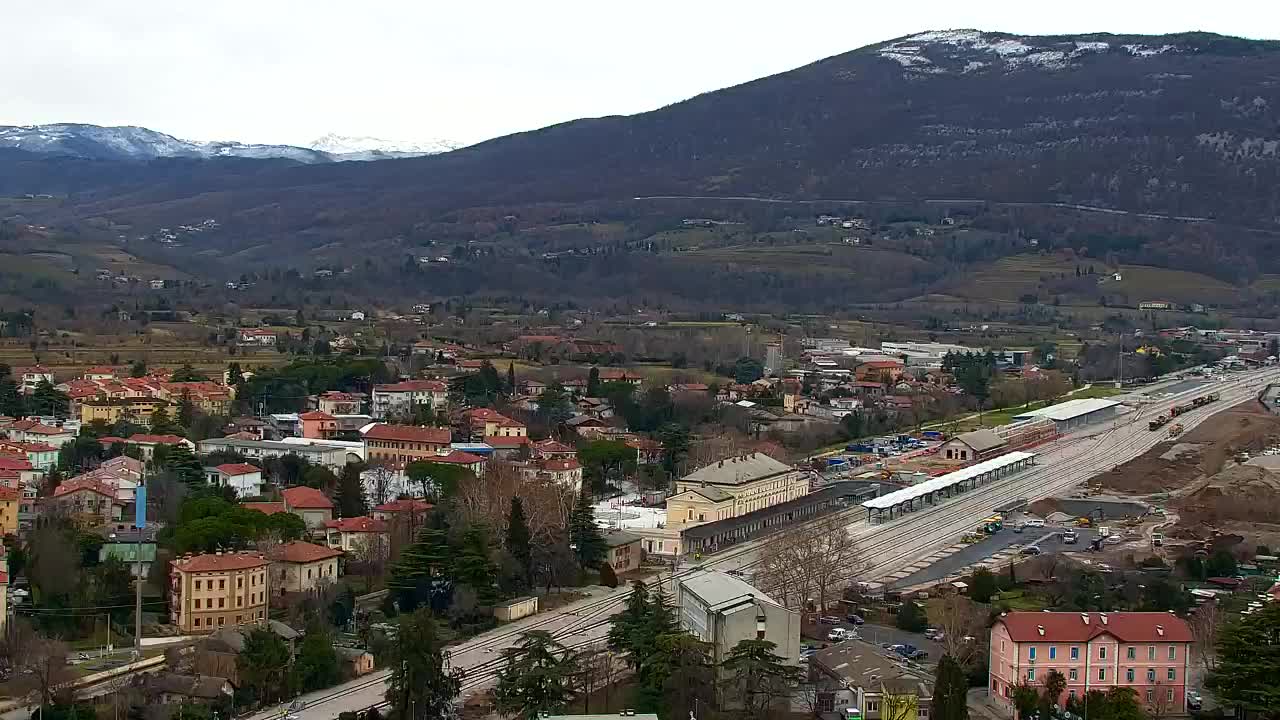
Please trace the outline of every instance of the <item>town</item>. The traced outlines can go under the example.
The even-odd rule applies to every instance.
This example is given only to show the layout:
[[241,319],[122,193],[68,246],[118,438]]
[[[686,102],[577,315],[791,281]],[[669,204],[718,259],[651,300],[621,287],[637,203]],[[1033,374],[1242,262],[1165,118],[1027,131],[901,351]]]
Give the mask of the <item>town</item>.
[[[1277,561],[1265,518],[1280,505],[1273,459],[1280,451],[1275,334],[1173,328],[1149,334],[1116,367],[1124,381],[1082,382],[1078,358],[1052,347],[978,347],[927,340],[874,342],[761,332],[735,360],[700,369],[623,363],[619,344],[535,326],[482,344],[426,336],[382,357],[334,343],[280,355],[287,333],[241,327],[226,363],[149,367],[143,359],[107,365],[6,367],[0,382],[0,511],[5,567],[0,579],[7,713],[139,713],[144,717],[375,718],[421,705],[473,717],[598,710],[672,718],[711,709],[749,716],[891,719],[1049,715],[1054,707],[1087,717],[1175,716],[1231,705],[1236,686],[1221,669],[1249,665],[1218,640],[1251,622],[1275,623]],[[1252,484],[1244,491],[1223,478],[1244,473]]]

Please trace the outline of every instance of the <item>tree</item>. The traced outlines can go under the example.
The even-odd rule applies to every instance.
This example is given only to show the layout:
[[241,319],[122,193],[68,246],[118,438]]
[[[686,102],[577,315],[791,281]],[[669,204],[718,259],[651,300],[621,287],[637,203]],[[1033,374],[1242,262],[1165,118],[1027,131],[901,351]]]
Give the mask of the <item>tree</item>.
[[417,460],[408,464],[405,469],[405,474],[411,484],[420,486],[424,496],[445,499],[453,497],[458,493],[463,484],[475,481],[475,475],[468,469],[460,466]]
[[149,427],[152,433],[159,434],[172,434],[182,430],[174,422],[168,412],[163,406],[158,406],[151,414],[149,420]]
[[195,370],[191,364],[186,363],[173,372],[170,382],[204,382],[209,380],[208,376]]
[[393,482],[395,481],[395,473],[385,463],[376,462],[369,467],[367,474],[370,485],[370,500],[373,505],[382,505],[391,499]]
[[1195,656],[1206,674],[1212,673],[1216,666],[1217,650],[1222,620],[1216,601],[1211,600],[1198,607],[1188,618],[1194,639],[1195,651]]
[[338,658],[334,648],[332,633],[324,624],[313,622],[308,628],[302,644],[299,648],[294,668],[301,691],[308,692],[329,687],[338,683],[341,679],[341,672]]
[[553,428],[558,426],[570,418],[573,413],[573,405],[563,386],[558,383],[551,383],[539,394],[537,402],[538,409],[535,415]]
[[1242,616],[1219,632],[1216,667],[1208,674],[1206,685],[1223,705],[1234,708],[1241,717],[1245,711],[1270,720],[1280,717],[1280,641],[1280,604],[1266,604],[1263,609],[1247,616]]
[[910,632],[921,632],[927,628],[927,619],[921,607],[914,601],[908,599],[901,604],[898,611],[895,624],[899,629]]
[[760,379],[763,377],[763,364],[759,361],[753,358],[747,357],[740,357],[735,363],[733,370],[733,374],[735,381],[739,384],[748,384]]
[[498,682],[495,690],[496,708],[500,713],[510,716],[518,715],[528,720],[536,720],[541,712],[562,713],[573,698],[572,677],[579,669],[572,653],[545,631],[531,631],[523,634],[518,646],[502,650],[504,664],[498,675]]
[[747,639],[739,642],[732,648],[721,665],[725,678],[722,682],[724,692],[742,701],[744,717],[758,719],[767,717],[778,699],[789,696],[792,686],[798,684],[802,676],[801,668],[787,664],[785,659],[774,652],[776,644],[767,640]]
[[39,382],[29,399],[27,409],[29,413],[42,416],[51,416],[64,419],[68,414],[70,401],[67,394],[58,390],[46,379]]
[[429,610],[423,608],[400,620],[388,665],[393,669],[387,680],[386,700],[395,709],[396,717],[405,720],[435,720],[451,716],[454,701],[460,693],[464,674],[461,669],[449,667],[444,641],[440,636],[436,622]]
[[975,602],[988,603],[997,591],[997,583],[994,575],[989,569],[980,568],[975,570],[970,579],[969,595]]
[[627,473],[634,471],[637,459],[637,451],[622,441],[614,440],[596,440],[577,450],[577,457],[594,492],[602,493],[610,480],[619,483]]
[[663,467],[669,473],[675,474],[688,454],[691,442],[689,427],[681,423],[672,422],[664,425],[658,430],[658,438],[663,445]]
[[517,387],[517,381],[513,362],[509,362],[507,373],[507,384],[506,388],[508,395],[512,396],[516,395]]
[[254,704],[265,705],[291,695],[288,670],[290,663],[289,648],[280,637],[268,630],[255,627],[245,636],[244,649],[237,655],[236,662],[242,688]]
[[1046,718],[1059,706],[1060,699],[1067,686],[1067,679],[1061,672],[1051,668],[1045,676],[1043,685],[1045,689],[1041,702],[1041,717]]
[[577,504],[569,520],[569,538],[580,565],[584,568],[595,568],[606,558],[607,548],[605,541],[595,520],[594,510],[585,491],[579,493]]
[[963,666],[967,666],[979,656],[984,656],[981,652],[980,639],[986,635],[987,612],[967,597],[956,594],[948,594],[940,598],[929,601],[927,615],[930,621],[943,632],[941,643],[945,652]]
[[520,569],[522,581],[526,588],[531,582],[532,568],[531,534],[526,520],[522,501],[519,496],[512,496],[507,521],[507,530],[505,544],[506,549],[515,560]]
[[368,503],[366,498],[364,485],[361,475],[364,466],[359,463],[346,463],[339,475],[334,498],[335,505],[340,517],[346,518],[365,516],[368,512]]
[[715,669],[711,657],[711,645],[685,632],[663,634],[657,638],[655,651],[646,662],[643,684],[647,696],[656,699],[662,717],[677,720],[694,716],[699,709],[711,707],[715,699]]
[[498,575],[497,568],[492,560],[486,528],[482,525],[471,525],[464,534],[461,547],[454,562],[452,575],[455,582],[468,587],[476,594],[476,604],[483,608],[491,608],[497,600],[497,591],[495,585]]
[[601,386],[600,373],[598,368],[593,366],[589,372],[587,383],[586,392],[587,397],[601,397]]
[[146,376],[148,371],[145,361],[140,359],[133,362],[130,367],[129,374],[131,378],[141,378]]
[[1038,712],[1040,704],[1040,694],[1036,688],[1021,681],[1012,691],[1012,700],[1019,720],[1031,720]]
[[619,583],[617,575],[612,566],[607,561],[600,564],[600,581],[601,585],[611,588],[616,588]]
[[968,682],[964,669],[950,654],[942,656],[936,670],[936,681],[933,696],[933,710],[930,716],[938,720],[968,720],[967,700]]
[[449,593],[448,574],[452,567],[453,550],[449,547],[446,528],[437,516],[433,516],[432,521],[420,530],[415,541],[401,552],[398,562],[393,566],[388,586],[396,596],[401,612],[409,612],[425,602],[440,604],[441,598]]
[[199,459],[184,444],[180,443],[169,447],[164,456],[163,466],[165,470],[172,473],[183,482],[192,487],[204,486],[205,482],[203,466]]
[[178,403],[176,420],[178,425],[182,427],[185,431],[189,431],[193,425],[196,417],[197,410],[190,396],[190,392],[184,390]]
[[632,583],[632,588],[627,598],[625,608],[614,617],[608,635],[608,647],[615,651],[626,653],[629,665],[637,670],[648,657],[643,654],[641,635],[646,624],[649,612],[649,598],[647,585],[642,580],[637,580]]
[[0,414],[15,418],[25,416],[24,400],[19,389],[17,381],[12,376],[10,367],[5,364],[0,364]]

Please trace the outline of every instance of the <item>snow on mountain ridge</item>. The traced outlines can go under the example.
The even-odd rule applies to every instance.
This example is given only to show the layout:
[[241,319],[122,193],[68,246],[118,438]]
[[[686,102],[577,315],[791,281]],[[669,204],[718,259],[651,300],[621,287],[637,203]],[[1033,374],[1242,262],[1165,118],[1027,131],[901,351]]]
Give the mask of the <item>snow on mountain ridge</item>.
[[[1082,56],[1122,50],[1132,57],[1143,58],[1179,50],[1173,45],[1149,46],[1138,44],[1126,44],[1114,49],[1110,43],[1092,40],[1068,41],[1056,39],[1020,37],[968,29],[926,31],[886,43],[875,50],[878,56],[899,63],[907,74],[938,74],[952,71],[938,64],[947,58],[956,59],[955,50],[984,52],[992,56],[992,62],[1009,70],[1029,66],[1050,69],[1062,69],[1073,66]],[[968,57],[958,71],[962,73],[973,72],[992,64],[977,62]],[[1049,39],[1048,45],[1038,43]]]
[[391,154],[433,154],[457,149],[457,145],[444,141],[436,140],[421,142],[393,141],[364,136],[345,136],[331,133],[318,138],[307,146],[311,149],[336,155],[381,152]]

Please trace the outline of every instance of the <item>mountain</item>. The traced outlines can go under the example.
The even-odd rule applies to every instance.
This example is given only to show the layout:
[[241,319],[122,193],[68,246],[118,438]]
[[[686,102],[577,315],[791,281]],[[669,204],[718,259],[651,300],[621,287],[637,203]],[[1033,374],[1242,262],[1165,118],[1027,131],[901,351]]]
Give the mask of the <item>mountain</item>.
[[355,160],[372,160],[413,157],[453,150],[454,146],[441,142],[420,145],[382,141],[372,138],[349,138],[328,134],[307,147],[264,144],[249,144],[230,141],[188,141],[145,128],[129,126],[111,127],[70,123],[26,126],[0,126],[0,148],[8,148],[43,154],[72,156],[98,160],[144,160],[175,157],[205,159],[219,158],[282,159],[308,164]]
[[[257,264],[384,263],[397,266],[418,247],[432,244],[538,256],[564,251],[565,227],[613,224],[621,228],[609,241],[579,229],[575,241],[644,276],[619,277],[586,260],[591,273],[574,275],[501,263],[478,264],[432,280],[434,290],[580,291],[643,298],[655,268],[673,283],[701,241],[678,242],[665,233],[684,217],[732,219],[751,231],[738,242],[763,242],[756,233],[787,231],[820,210],[870,213],[876,207],[906,207],[897,216],[920,216],[952,199],[984,211],[982,233],[902,244],[893,262],[850,265],[838,284],[795,274],[822,270],[742,263],[740,254],[701,266],[678,293],[708,299],[729,289],[756,300],[811,298],[838,303],[910,296],[976,264],[1026,249],[1025,237],[1041,238],[1040,248],[1068,248],[1122,261],[1204,272],[1236,284],[1280,269],[1280,43],[1206,34],[1027,36],[971,30],[929,31],[880,43],[638,115],[583,119],[492,140],[447,153],[383,163],[217,162],[218,153],[154,152],[161,158],[144,164],[89,161],[129,155],[108,143],[62,143],[74,157],[0,152],[0,194],[49,194],[66,199],[46,207],[23,206],[23,217],[49,224],[119,226],[137,234],[214,217],[222,231],[200,237],[199,267],[233,270]],[[619,253],[639,247],[650,254],[624,261]],[[171,138],[135,140],[162,149]],[[643,195],[687,198],[637,201]],[[334,149],[359,149],[334,140]]]

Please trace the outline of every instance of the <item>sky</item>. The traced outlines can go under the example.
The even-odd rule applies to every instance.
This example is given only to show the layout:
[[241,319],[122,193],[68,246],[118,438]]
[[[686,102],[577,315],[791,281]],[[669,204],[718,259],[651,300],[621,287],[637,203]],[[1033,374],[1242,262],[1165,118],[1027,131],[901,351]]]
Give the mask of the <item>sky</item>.
[[1280,2],[1269,0],[1076,0],[1060,3],[994,0],[883,2],[863,0],[764,2],[755,0],[525,1],[367,0],[361,3],[322,0],[218,0],[214,2],[59,0],[55,2],[4,3],[6,33],[0,49],[0,125],[64,122],[144,126],[186,139],[305,144],[326,133],[412,141],[442,140],[464,144],[578,118],[641,112],[886,40],[930,29],[973,28],[1028,34],[1056,34],[1099,31],[1152,34],[1197,30],[1259,38],[1280,38]]

